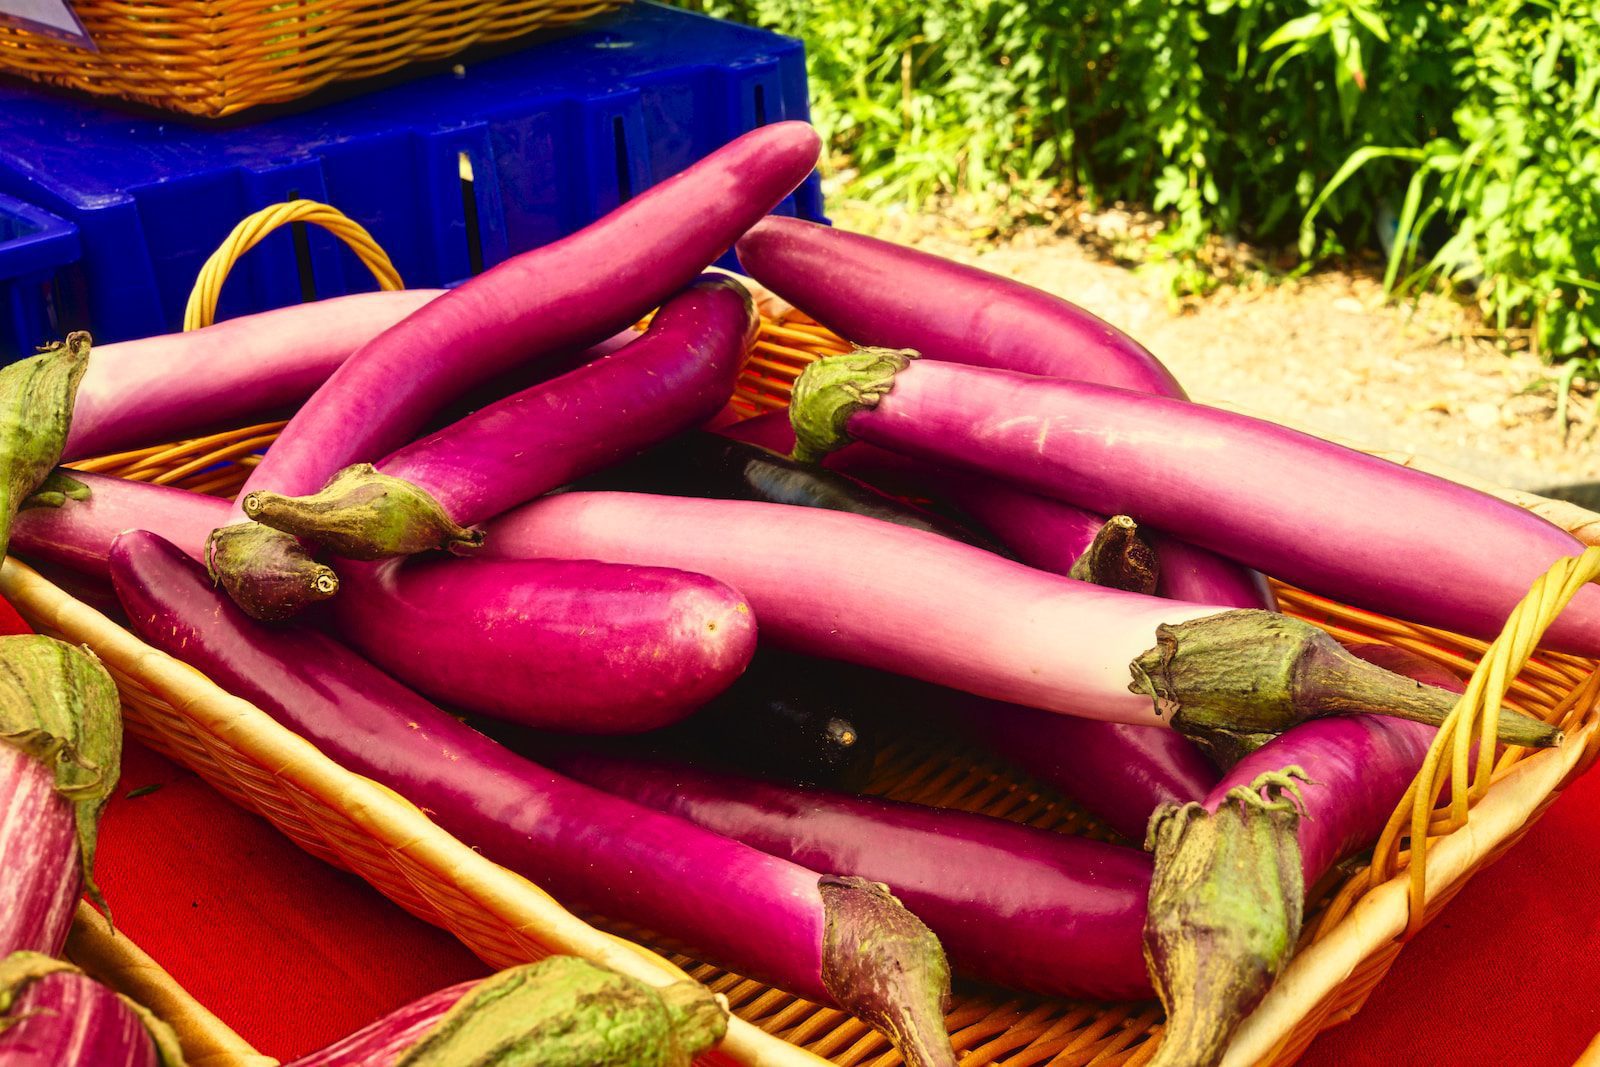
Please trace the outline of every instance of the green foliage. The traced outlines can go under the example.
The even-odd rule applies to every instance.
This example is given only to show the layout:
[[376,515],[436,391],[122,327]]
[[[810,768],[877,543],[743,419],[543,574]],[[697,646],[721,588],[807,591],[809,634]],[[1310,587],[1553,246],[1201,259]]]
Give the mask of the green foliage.
[[1386,224],[1395,228],[1389,283],[1402,292],[1441,281],[1468,286],[1500,328],[1528,326],[1541,350],[1555,357],[1593,350],[1600,344],[1600,237],[1600,24],[1590,0],[1129,0],[1116,4],[1078,0],[681,0],[691,7],[795,34],[807,43],[816,122],[850,168],[848,195],[920,205],[938,194],[965,194],[1000,212],[1022,215],[1037,197],[1064,190],[1094,200],[1147,203],[1167,219],[1153,252],[1157,257],[1190,261],[1217,236],[1298,247],[1308,259],[1332,249],[1370,245]]

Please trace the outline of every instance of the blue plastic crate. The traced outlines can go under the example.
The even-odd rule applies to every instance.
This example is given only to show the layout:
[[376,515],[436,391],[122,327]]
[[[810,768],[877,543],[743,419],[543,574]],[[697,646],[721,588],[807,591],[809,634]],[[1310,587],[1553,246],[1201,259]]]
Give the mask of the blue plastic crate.
[[[187,295],[201,264],[242,217],[264,206],[298,196],[330,203],[371,230],[410,286],[447,286],[509,256],[568,234],[748,130],[771,121],[809,117],[802,45],[793,39],[650,3],[641,3],[525,49],[304,112],[236,128],[210,128],[91,105],[16,84],[0,85],[0,190],[43,205],[79,227],[88,302],[69,326],[89,328],[101,342],[178,329]],[[223,290],[220,318],[374,287],[357,259],[318,227],[298,227],[267,238],[236,267]],[[821,189],[815,176],[778,210],[821,220]]]
[[63,270],[79,258],[80,248],[76,227],[47,212],[17,200],[0,195],[0,365],[33,353],[40,346],[62,337],[57,314],[68,294]]

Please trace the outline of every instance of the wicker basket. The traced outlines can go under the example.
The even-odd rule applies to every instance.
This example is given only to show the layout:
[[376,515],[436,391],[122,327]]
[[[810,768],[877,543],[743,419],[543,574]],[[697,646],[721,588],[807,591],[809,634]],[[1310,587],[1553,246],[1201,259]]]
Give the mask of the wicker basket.
[[[740,1019],[708,1063],[789,1064],[893,1064],[900,1061],[879,1036],[838,1010],[821,1007],[681,956],[669,960],[584,923],[526,880],[492,863],[444,833],[396,794],[342,769],[251,705],[223,691],[12,560],[0,572],[0,590],[35,627],[93,646],[122,686],[129,729],[148,744],[187,765],[235,801],[263,815],[311,853],[359,874],[409,911],[452,932],[492,966],[501,967],[559,951],[586,955],[658,983],[680,968],[727,995]],[[1533,754],[1513,749],[1482,765],[1493,772],[1474,793],[1469,826],[1420,804],[1428,832],[1425,859],[1410,867],[1400,833],[1389,834],[1370,864],[1323,893],[1310,910],[1301,951],[1276,988],[1240,1031],[1226,1061],[1235,1067],[1291,1063],[1321,1029],[1351,1017],[1393,962],[1408,931],[1428,921],[1474,872],[1516,841],[1569,779],[1592,761],[1600,734],[1600,678],[1594,663],[1531,648],[1561,599],[1548,589],[1517,611],[1523,643],[1484,643],[1366,613],[1280,586],[1284,608],[1350,641],[1381,641],[1403,646],[1461,671],[1488,656],[1504,674],[1505,705],[1563,724],[1569,739],[1559,748]],[[1161,1010],[1153,1003],[1099,1004],[967,990],[959,992],[947,1021],[965,1065],[1139,1065],[1153,1054],[1161,1029]],[[880,758],[870,790],[897,798],[975,810],[1058,830],[1110,837],[1109,832],[1043,786],[935,735],[902,739]],[[277,432],[276,424],[79,464],[85,468],[227,495],[236,490],[257,450]],[[748,413],[782,407],[798,366],[841,343],[809,320],[785,310],[766,322],[735,402]],[[1554,569],[1570,587],[1600,570],[1600,549]],[[1410,826],[1411,806],[1396,812],[1395,827]],[[1492,689],[1478,700],[1476,714],[1496,698]]]
[[221,117],[254,106],[295,100],[335,81],[364,78],[392,71],[406,64],[445,58],[475,44],[498,41],[618,8],[626,0],[398,0],[318,0],[75,0],[72,7],[99,50],[91,51],[17,27],[0,24],[0,71],[99,95],[109,95],[194,116]]

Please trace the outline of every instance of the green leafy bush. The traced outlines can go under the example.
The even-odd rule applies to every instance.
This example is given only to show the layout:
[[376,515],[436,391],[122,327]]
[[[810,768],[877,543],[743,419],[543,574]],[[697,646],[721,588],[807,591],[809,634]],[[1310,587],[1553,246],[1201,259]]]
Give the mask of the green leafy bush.
[[1600,24],[1590,0],[1135,0],[1110,5],[1086,0],[685,0],[688,6],[795,34],[808,45],[816,122],[850,168],[849,195],[921,205],[937,194],[966,194],[999,211],[1021,214],[1036,198],[1055,191],[1149,205],[1167,219],[1157,252],[1192,257],[1217,236],[1298,248],[1305,258],[1393,238],[1389,281],[1399,290],[1439,280],[1471,284],[1486,313],[1503,328],[1527,325],[1540,349],[1553,356],[1592,352],[1600,341],[1596,249],[1600,187]]

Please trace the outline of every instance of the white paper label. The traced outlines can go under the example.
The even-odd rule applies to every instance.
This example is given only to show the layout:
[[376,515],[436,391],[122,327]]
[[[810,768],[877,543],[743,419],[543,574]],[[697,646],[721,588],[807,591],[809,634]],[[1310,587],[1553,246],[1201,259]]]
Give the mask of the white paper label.
[[76,16],[67,0],[0,0],[0,21],[20,25],[25,29],[94,50],[95,45]]

